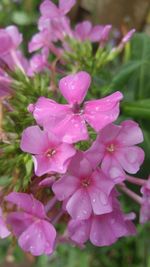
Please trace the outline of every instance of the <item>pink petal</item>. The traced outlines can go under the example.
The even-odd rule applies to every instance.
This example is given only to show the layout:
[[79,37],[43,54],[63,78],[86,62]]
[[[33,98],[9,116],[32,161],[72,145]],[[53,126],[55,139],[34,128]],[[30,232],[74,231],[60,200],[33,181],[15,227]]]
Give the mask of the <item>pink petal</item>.
[[111,212],[112,210],[112,203],[111,198],[107,196],[104,192],[96,188],[91,188],[91,190],[89,190],[89,194],[93,211],[94,214],[99,215]]
[[94,26],[89,36],[89,38],[92,42],[96,42],[100,41],[100,40],[104,26],[99,25],[95,25],[97,26]]
[[89,39],[89,36],[92,29],[92,25],[90,21],[84,21],[82,22],[77,24],[75,28],[75,33],[77,36],[78,37],[82,40],[85,41],[83,40]]
[[71,220],[68,225],[68,229],[69,235],[71,239],[72,240],[77,243],[79,244],[83,244],[88,240],[90,232],[90,220]]
[[138,170],[139,172],[140,167],[144,160],[144,152],[141,148],[134,146],[132,147],[128,147],[120,149],[116,154],[116,157],[118,161],[119,162],[123,169],[129,173],[135,174]]
[[40,218],[45,218],[45,212],[43,204],[38,200],[33,197],[33,195],[31,195],[24,193],[13,192],[11,193],[5,197],[5,200],[12,203],[17,205],[18,208],[22,209],[28,213],[32,215],[36,216]]
[[21,43],[23,39],[22,34],[19,32],[17,27],[12,25],[13,26],[10,26],[6,27],[6,31],[9,35],[10,36],[13,43],[13,48],[16,49]]
[[57,149],[56,155],[53,156],[52,159],[53,168],[56,170],[57,168],[57,172],[64,173],[66,172],[71,159],[75,154],[76,152],[75,148],[73,146],[66,143],[62,143]]
[[78,151],[74,157],[72,159],[70,164],[68,168],[68,172],[77,177],[79,178],[77,179],[84,178],[90,177],[90,176],[92,172],[92,165],[90,163],[87,159],[82,152]]
[[80,185],[79,180],[75,177],[67,174],[65,175],[60,179],[53,184],[52,189],[58,199],[59,200],[61,201],[66,199],[67,198],[68,198],[78,189]]
[[1,42],[0,49],[0,55],[4,55],[8,53],[13,47],[13,42],[10,36],[6,31],[7,30],[1,29],[0,30],[0,44]]
[[64,0],[59,0],[59,7],[61,11],[62,15],[63,13],[64,15],[68,13],[75,4],[76,2],[76,0],[66,0],[68,1]]
[[75,114],[68,115],[61,121],[60,121],[54,129],[53,132],[64,142],[72,144],[82,140],[87,140],[88,138],[88,133],[85,122],[81,115]]
[[34,219],[33,215],[23,212],[12,212],[8,214],[7,219],[7,223],[11,226],[13,233],[16,237],[18,237],[33,223],[35,218]]
[[99,100],[94,100],[86,102],[85,101],[84,113],[84,117],[87,122],[98,132],[108,124],[116,120],[119,114],[119,103],[123,96],[122,95],[120,92],[118,92]]
[[23,132],[20,146],[23,151],[28,152],[34,154],[39,154],[43,153],[47,150],[49,146],[49,142],[48,138],[47,133],[41,130],[40,127],[36,126],[32,126],[27,128],[26,128]]
[[112,155],[106,154],[104,158],[103,159],[101,166],[102,169],[104,173],[109,176],[111,180],[112,179],[114,183],[119,183],[125,180],[126,176],[126,175],[121,166],[120,165],[119,161],[115,158],[115,154],[114,156]]
[[53,252],[54,248],[54,244],[56,236],[56,232],[54,227],[49,223],[47,221],[43,220],[44,221],[38,221],[32,224],[26,231],[22,233],[18,240],[18,242],[21,248],[25,251],[27,251],[31,253],[32,255],[37,256],[44,254],[50,254]]
[[62,94],[67,101],[71,104],[77,103],[80,104],[84,99],[91,82],[91,78],[89,74],[87,72],[81,71],[75,74],[71,74],[61,79],[59,83],[59,87]]
[[39,125],[43,126],[47,129],[51,129],[55,127],[60,121],[64,119],[64,118],[70,111],[70,109],[68,105],[63,105],[59,104],[52,100],[44,97],[40,97],[34,106],[33,113],[33,115],[36,121]]
[[10,231],[8,229],[4,220],[2,216],[4,216],[2,214],[2,210],[0,207],[0,238],[3,238],[1,239],[8,237],[10,235]]
[[40,10],[41,14],[45,17],[52,18],[59,16],[59,10],[55,4],[51,1],[49,0],[45,0],[40,6]]
[[102,143],[106,145],[110,143],[110,144],[113,143],[115,144],[116,140],[122,129],[123,128],[119,125],[110,124],[108,125],[104,128],[102,130],[100,133],[97,137],[96,142],[97,146],[100,146],[101,144]]
[[67,210],[71,217],[74,219],[82,220],[87,219],[89,218],[92,212],[92,208],[91,206],[90,199],[87,192],[84,190],[80,189],[76,191],[68,201],[66,207]]
[[138,144],[142,142],[143,142],[143,135],[142,131],[137,123],[131,120],[127,120],[123,122],[122,121],[121,126],[120,124],[121,128],[119,135],[118,135],[116,140],[121,143],[122,146],[130,146]]
[[101,143],[96,140],[89,149],[84,152],[85,157],[86,157],[91,164],[93,168],[96,168],[101,162],[105,152],[105,146]]

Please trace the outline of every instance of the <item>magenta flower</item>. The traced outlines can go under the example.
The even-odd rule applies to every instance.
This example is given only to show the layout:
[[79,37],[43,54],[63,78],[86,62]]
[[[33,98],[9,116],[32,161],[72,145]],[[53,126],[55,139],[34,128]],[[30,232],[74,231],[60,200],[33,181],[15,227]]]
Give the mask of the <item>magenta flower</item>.
[[134,235],[136,232],[134,225],[131,221],[130,218],[126,217],[121,211],[119,205],[114,204],[116,205],[115,206],[112,212],[106,214],[100,215],[92,215],[89,219],[85,220],[71,220],[69,223],[68,228],[68,232],[71,239],[72,240],[76,243],[80,245],[84,244],[89,239],[93,245],[98,246],[108,246],[112,244],[118,240],[118,238],[125,236]]
[[22,40],[22,34],[20,34],[16,26],[10,26],[4,29],[0,29],[0,44],[1,42],[0,49],[0,54],[1,56],[4,55],[8,54],[11,50],[13,50],[17,49],[20,44],[21,44]]
[[75,38],[76,38],[82,41],[89,40],[92,42],[96,42],[100,41],[101,35],[103,31],[104,26],[100,25],[97,25],[92,27],[92,25],[90,21],[84,21],[82,22],[77,24],[75,28],[74,34]]
[[110,124],[103,129],[101,131],[96,140],[93,144],[90,149],[85,152],[85,156],[92,162],[93,167],[101,163],[101,167],[105,174],[107,174],[116,183],[120,182],[124,180],[126,175],[124,171],[129,173],[134,174],[139,170],[140,166],[143,162],[144,158],[144,151],[141,149],[142,148],[135,146],[143,141],[143,135],[141,130],[137,123],[128,119],[127,121],[122,122],[120,126],[116,125]]
[[51,223],[47,221],[47,219],[44,208],[43,204],[32,196],[24,193],[13,192],[6,196],[5,200],[16,205],[20,210],[15,212],[11,212],[8,214],[7,221],[12,228],[14,234],[18,239],[19,246],[25,251],[31,252],[35,256],[46,254],[52,254],[56,237],[56,233],[55,229]]
[[47,132],[43,131],[37,126],[32,126],[25,129],[22,135],[21,144],[21,149],[26,152],[33,154],[34,163],[35,169],[35,173],[38,177],[44,174],[52,172],[65,173],[69,164],[71,157],[75,155],[76,151],[73,147],[73,146],[66,143],[61,143],[54,135]]
[[92,213],[97,214],[104,214],[112,211],[112,199],[111,192],[114,186],[114,185],[110,179],[106,177],[100,169],[93,171],[91,166],[87,159],[82,156],[84,155],[80,152],[78,152],[71,162],[68,168],[68,172],[60,179],[53,184],[52,189],[59,201],[65,201],[66,209],[73,219],[86,219],[90,217]]
[[141,206],[140,215],[140,223],[144,224],[145,223],[149,221],[150,221],[150,177],[149,177],[145,184],[141,189],[141,193],[143,194]]
[[3,238],[1,239],[8,237],[10,234],[10,232],[7,227],[3,217],[2,210],[0,207],[0,238]]
[[86,125],[86,122],[98,132],[108,124],[116,120],[119,114],[119,103],[123,96],[120,92],[113,93],[113,94],[102,99],[96,100],[86,101],[82,107],[81,105],[84,99],[88,89],[90,85],[91,79],[89,74],[83,71],[74,74],[68,75],[60,80],[59,87],[62,94],[68,102],[69,104],[62,105],[57,103],[53,100],[41,97],[33,107],[33,115],[39,125],[43,126],[45,130],[51,131],[59,137],[63,141],[68,143],[72,143],[88,139],[88,133]]

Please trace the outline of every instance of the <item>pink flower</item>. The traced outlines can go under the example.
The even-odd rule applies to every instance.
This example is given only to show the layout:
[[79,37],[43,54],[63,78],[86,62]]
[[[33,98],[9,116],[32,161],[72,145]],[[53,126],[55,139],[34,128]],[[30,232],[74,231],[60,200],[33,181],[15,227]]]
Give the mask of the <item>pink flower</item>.
[[99,168],[93,171],[91,166],[87,159],[82,156],[84,155],[80,152],[78,152],[71,162],[69,166],[68,171],[64,176],[53,184],[52,189],[59,201],[65,201],[66,210],[70,214],[73,219],[86,219],[90,217],[92,213],[97,214],[104,214],[112,211],[112,199],[111,192],[114,185],[109,178],[107,178]]
[[25,251],[31,252],[35,256],[46,254],[51,254],[54,249],[54,245],[56,237],[56,233],[55,229],[51,223],[47,221],[47,219],[44,208],[43,204],[32,196],[24,193],[13,192],[6,196],[5,200],[14,204],[17,205],[20,210],[15,212],[8,213],[7,221],[11,226],[14,234],[18,239],[19,246]]
[[66,143],[61,143],[54,135],[47,132],[43,131],[37,126],[32,126],[25,129],[22,135],[21,144],[21,149],[26,152],[33,154],[34,164],[35,168],[35,172],[37,176],[40,176],[47,173],[52,172],[65,173],[69,164],[71,157],[75,155],[76,151],[73,147],[73,146]]
[[18,48],[18,47],[22,41],[22,36],[19,32],[16,26],[10,26],[4,29],[0,29],[0,44],[1,42],[0,49],[0,55],[5,55],[10,52],[10,51],[14,49],[14,50]]
[[74,34],[75,38],[76,38],[82,41],[89,40],[92,42],[96,42],[100,41],[101,35],[103,31],[103,28],[105,28],[101,25],[97,25],[93,27],[92,26],[91,22],[89,21],[84,21],[82,22],[77,24],[75,28]]
[[1,239],[8,237],[10,234],[10,232],[7,227],[3,217],[2,210],[0,207],[0,238],[3,238]]
[[53,131],[59,138],[68,143],[72,143],[88,139],[88,133],[86,125],[86,122],[98,132],[108,124],[114,121],[118,117],[119,113],[119,103],[123,96],[120,92],[113,93],[113,94],[102,99],[96,100],[86,101],[82,108],[81,106],[91,82],[91,79],[89,74],[83,71],[74,74],[68,75],[60,80],[59,87],[62,94],[68,102],[69,104],[62,105],[57,103],[53,100],[42,97],[38,100],[33,109],[33,115],[39,125],[43,126],[45,129]]
[[130,235],[134,235],[136,232],[134,225],[131,221],[129,215],[129,218],[124,215],[121,211],[118,202],[117,205],[115,203],[113,211],[109,213],[101,215],[92,215],[89,219],[85,220],[72,220],[69,222],[68,229],[69,235],[71,239],[72,240],[76,243],[80,245],[84,244],[86,242],[90,239],[91,243],[96,246],[108,246],[112,244],[117,241],[117,239],[121,237]]
[[140,215],[140,223],[144,224],[145,223],[149,221],[150,221],[150,177],[149,177],[145,184],[141,189],[141,193],[143,194],[141,206]]
[[124,180],[126,175],[124,171],[129,173],[134,174],[139,170],[140,166],[143,162],[144,158],[144,151],[141,149],[142,148],[135,146],[143,141],[143,136],[142,132],[137,123],[128,119],[127,121],[122,122],[120,126],[116,125],[110,124],[103,129],[101,131],[96,140],[93,144],[90,149],[85,152],[85,156],[91,161],[94,167],[101,163],[101,167],[105,174],[106,174],[116,183],[120,182]]

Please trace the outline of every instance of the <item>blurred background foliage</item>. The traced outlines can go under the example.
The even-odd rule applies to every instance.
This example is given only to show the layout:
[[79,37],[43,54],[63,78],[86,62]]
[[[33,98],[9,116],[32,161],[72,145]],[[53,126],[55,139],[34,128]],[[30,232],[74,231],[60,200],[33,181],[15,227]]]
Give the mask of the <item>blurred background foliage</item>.
[[[139,175],[146,178],[149,174],[150,158],[150,68],[150,12],[150,0],[144,0],[140,1],[110,0],[106,1],[102,0],[97,1],[93,0],[82,0],[77,2],[77,6],[72,10],[70,15],[74,23],[83,19],[89,19],[96,23],[112,23],[115,29],[123,34],[132,27],[134,27],[142,32],[135,35],[130,44],[127,45],[124,52],[119,59],[117,59],[113,66],[110,65],[108,69],[101,71],[100,76],[94,76],[95,81],[94,94],[98,97],[106,94],[110,91],[116,90],[120,90],[124,93],[125,98],[121,108],[121,119],[132,118],[139,122],[141,127],[143,128],[145,140],[143,144],[146,154],[146,158],[142,172]],[[136,237],[123,238],[114,245],[107,248],[96,248],[90,245],[81,250],[66,244],[59,245],[56,252],[50,257],[43,256],[35,258],[28,254],[24,254],[19,248],[15,246],[15,241],[10,243],[10,240],[6,240],[0,241],[0,267],[21,267],[28,266],[45,267],[49,266],[54,267],[138,267],[150,267],[150,224],[143,226],[138,226],[138,233]],[[0,28],[13,24],[16,24],[24,35],[23,49],[26,55],[28,55],[27,48],[27,44],[33,34],[37,31],[37,27],[36,23],[39,15],[38,7],[42,0],[0,0]],[[138,210],[135,204],[128,201],[122,198],[125,211]]]

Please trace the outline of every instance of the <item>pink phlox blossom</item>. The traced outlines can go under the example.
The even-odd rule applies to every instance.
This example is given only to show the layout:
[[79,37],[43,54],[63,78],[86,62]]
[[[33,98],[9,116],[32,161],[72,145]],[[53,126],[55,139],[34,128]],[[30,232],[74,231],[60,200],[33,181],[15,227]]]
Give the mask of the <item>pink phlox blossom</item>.
[[150,221],[150,177],[149,177],[144,186],[141,188],[141,192],[143,196],[142,199],[140,214],[140,223],[144,224],[145,223],[149,221]]
[[65,143],[60,142],[58,138],[57,138],[52,134],[45,131],[42,131],[39,126],[32,126],[25,129],[22,135],[21,144],[21,149],[26,152],[30,153],[35,156],[33,156],[35,171],[36,176],[40,176],[44,174],[52,172],[65,173],[67,169],[71,157],[75,155],[76,151],[72,145]]
[[0,238],[3,238],[1,239],[8,237],[10,235],[10,231],[8,229],[6,225],[6,223],[4,219],[4,217],[2,213],[2,209],[0,207]]
[[119,103],[123,96],[120,92],[116,92],[111,95],[101,99],[97,100],[86,101],[81,107],[81,105],[85,97],[91,82],[91,76],[86,72],[82,71],[75,74],[69,75],[61,79],[59,83],[59,88],[63,96],[67,100],[68,104],[59,104],[52,100],[44,97],[39,98],[36,104],[32,105],[32,109],[33,115],[37,123],[42,126],[49,131],[51,131],[59,137],[63,141],[68,143],[72,143],[88,139],[88,133],[86,123],[87,123],[97,132],[104,128],[108,124],[116,120],[119,114]]
[[101,35],[103,31],[104,26],[100,25],[98,25],[92,26],[91,22],[89,21],[84,21],[82,22],[77,24],[75,27],[74,33],[74,37],[80,40],[80,41],[84,41],[89,40],[92,42],[96,42],[100,41]]
[[11,203],[16,205],[20,210],[14,212],[10,212],[7,217],[7,223],[11,226],[13,233],[18,239],[18,243],[21,248],[25,251],[29,252],[35,256],[46,254],[50,254],[53,252],[55,243],[56,235],[56,231],[54,227],[47,219],[44,208],[43,204],[31,195],[24,193],[11,192],[7,197],[6,195],[5,200]]
[[116,183],[122,182],[126,176],[125,171],[129,173],[134,174],[138,171],[144,159],[144,152],[141,148],[136,146],[139,143],[143,142],[143,134],[139,126],[136,122],[130,120],[126,120],[119,125],[109,124],[105,128],[101,130],[96,140],[89,149],[85,152],[85,156],[92,162],[93,167],[94,167],[100,164],[103,171],[107,175]]
[[71,220],[68,225],[68,233],[72,241],[73,241],[77,244],[81,245],[90,240],[93,245],[98,246],[108,246],[112,244],[118,240],[118,238],[125,236],[133,235],[137,232],[136,231],[135,227],[131,220],[133,218],[132,216],[124,215],[121,210],[120,207],[119,203],[115,200],[113,204],[113,208],[112,212],[106,214],[100,215],[96,215],[92,214],[90,218],[86,220]]
[[104,214],[112,211],[112,199],[111,192],[114,186],[113,182],[109,178],[105,176],[103,172],[98,168],[95,170],[93,170],[89,161],[83,156],[82,152],[78,152],[73,158],[68,168],[68,172],[59,179],[53,184],[52,189],[58,199],[65,202],[65,207],[67,211],[73,219],[87,219],[91,216],[92,212],[95,214]]

